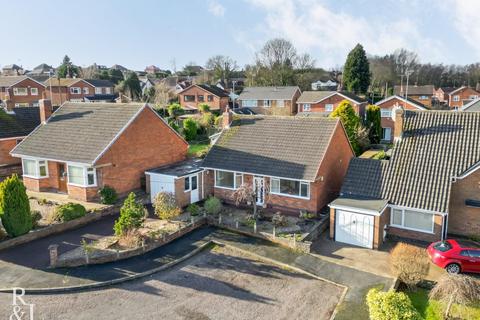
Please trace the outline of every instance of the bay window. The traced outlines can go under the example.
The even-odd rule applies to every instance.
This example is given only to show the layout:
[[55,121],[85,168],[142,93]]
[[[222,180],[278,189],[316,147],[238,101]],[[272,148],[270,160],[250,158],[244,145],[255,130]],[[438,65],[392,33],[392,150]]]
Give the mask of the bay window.
[[391,225],[395,227],[417,231],[431,233],[433,233],[434,229],[434,214],[430,213],[421,212],[407,209],[392,208],[391,219]]
[[275,178],[271,178],[271,193],[274,194],[289,196],[295,197],[308,198],[310,197],[310,185],[308,182],[304,182],[296,180],[292,180]]
[[243,181],[243,177],[242,173],[231,172],[229,171],[224,171],[216,170],[215,173],[215,187],[223,188],[236,189],[240,187],[242,185]]
[[27,177],[36,178],[43,178],[48,177],[48,163],[46,160],[28,159],[22,159],[22,161],[23,175]]
[[95,168],[73,165],[68,165],[68,183],[74,185],[85,187],[96,186],[96,172]]

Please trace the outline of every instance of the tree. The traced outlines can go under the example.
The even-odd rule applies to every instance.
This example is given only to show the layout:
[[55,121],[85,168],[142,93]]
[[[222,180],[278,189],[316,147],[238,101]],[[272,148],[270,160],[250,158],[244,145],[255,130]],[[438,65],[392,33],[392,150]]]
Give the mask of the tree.
[[181,105],[177,103],[172,103],[168,108],[168,113],[170,117],[176,120],[180,116],[184,114],[185,114],[185,110],[181,107]]
[[57,69],[57,76],[60,78],[72,78],[77,77],[80,75],[80,71],[78,67],[73,64],[68,56],[69,55],[65,55],[63,59],[62,63]]
[[353,107],[348,100],[343,100],[339,105],[329,116],[333,118],[340,118],[344,127],[351,144],[356,154],[360,152],[357,142],[357,131],[360,124],[360,118],[357,116]]
[[[253,219],[257,219],[258,215],[257,204],[256,195],[257,197],[256,189],[249,184],[245,183],[233,192],[233,199],[235,203],[236,207],[243,203],[251,204],[253,207]],[[267,192],[264,193],[267,194]]]
[[367,58],[366,53],[362,45],[358,44],[352,49],[348,55],[344,68],[343,75],[343,82],[348,91],[356,93],[366,93],[370,84],[370,77],[369,62]]
[[33,227],[29,201],[25,187],[16,174],[4,180],[0,185],[0,215],[2,223],[8,235],[12,237],[16,237],[29,232]]
[[186,140],[189,141],[190,141],[194,140],[197,136],[198,124],[195,120],[191,118],[188,118],[183,121],[183,123],[184,135]]
[[119,218],[115,221],[114,228],[115,235],[119,236],[123,236],[128,232],[141,227],[145,219],[145,210],[141,202],[137,201],[135,193],[131,192],[125,200],[120,210],[120,214]]
[[155,91],[154,102],[157,108],[166,108],[166,107],[175,96],[174,92],[164,83],[166,82],[161,81],[161,82],[155,85]]
[[116,69],[109,69],[109,71],[108,71],[110,82],[111,80],[114,84],[118,84],[120,81],[124,80],[124,76],[122,72],[120,70]]
[[141,89],[140,82],[136,73],[134,72],[130,72],[124,80],[119,82],[115,88],[117,92],[128,95],[132,100],[139,101],[141,98],[141,93],[142,95]]
[[198,109],[202,114],[205,113],[209,113],[210,111],[210,106],[208,104],[204,103],[200,104],[199,103]]
[[382,136],[381,117],[381,111],[379,106],[373,105],[368,105],[366,109],[366,120],[365,124],[368,130],[368,135],[371,143],[376,144],[380,142]]
[[467,305],[467,304],[480,301],[480,282],[472,277],[463,275],[445,274],[440,279],[432,290],[428,296],[432,299],[437,299],[446,303],[447,305],[445,309],[445,319],[450,319],[451,308],[453,304]]
[[215,79],[219,79],[223,82],[227,81],[231,77],[231,73],[236,70],[238,66],[237,67],[236,61],[231,58],[227,56],[220,55],[216,55],[208,59],[206,63],[206,69],[213,70]]

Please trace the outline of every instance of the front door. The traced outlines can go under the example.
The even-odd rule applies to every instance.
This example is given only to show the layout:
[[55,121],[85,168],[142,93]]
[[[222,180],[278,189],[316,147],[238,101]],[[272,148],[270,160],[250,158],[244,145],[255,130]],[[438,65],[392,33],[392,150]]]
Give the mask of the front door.
[[255,191],[256,197],[256,204],[259,205],[263,205],[264,203],[264,178],[262,177],[254,177],[253,182],[254,185],[253,186]]
[[66,167],[64,163],[58,163],[58,191],[61,192],[67,192],[67,172]]
[[198,179],[198,174],[196,174],[189,177],[186,177],[186,179],[190,178],[191,194],[190,192],[191,199],[191,203],[194,203],[199,201]]

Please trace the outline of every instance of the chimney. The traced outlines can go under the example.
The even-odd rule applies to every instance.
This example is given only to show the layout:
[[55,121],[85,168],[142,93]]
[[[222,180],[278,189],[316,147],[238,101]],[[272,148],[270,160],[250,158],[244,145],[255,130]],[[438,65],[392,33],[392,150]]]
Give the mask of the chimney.
[[40,101],[39,99],[40,118],[42,124],[45,124],[48,119],[51,115],[53,111],[52,105],[50,100],[48,99],[41,99]]
[[228,106],[227,107],[225,111],[222,116],[223,116],[222,123],[222,128],[225,129],[229,129],[230,127],[230,125],[233,119],[233,114]]
[[395,114],[394,119],[395,119],[394,130],[394,140],[395,142],[401,140],[403,131],[404,113],[405,113],[404,109],[401,106],[394,110]]

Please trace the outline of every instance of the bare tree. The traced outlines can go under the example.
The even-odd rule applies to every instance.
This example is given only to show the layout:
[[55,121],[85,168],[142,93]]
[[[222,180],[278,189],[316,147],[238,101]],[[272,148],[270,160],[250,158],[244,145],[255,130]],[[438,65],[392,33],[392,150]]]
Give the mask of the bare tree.
[[168,87],[164,81],[162,81],[155,85],[155,87],[154,104],[159,108],[160,108],[164,109],[170,102],[174,97],[174,92]]
[[414,52],[402,48],[397,50],[393,53],[395,64],[395,69],[397,73],[401,78],[401,85],[403,85],[403,78],[407,71],[416,72],[419,62],[418,55]]
[[295,65],[296,69],[300,70],[304,70],[304,71],[313,69],[315,66],[315,60],[310,54],[306,53],[305,53],[298,56],[295,61]]
[[243,203],[250,204],[254,205],[253,206],[253,216],[256,220],[257,218],[256,190],[249,184],[243,183],[233,194],[233,200],[235,201],[235,205],[238,206]]
[[231,58],[227,56],[220,55],[216,55],[208,59],[205,65],[206,69],[213,70],[215,78],[224,81],[228,80],[230,77],[232,72],[238,68],[236,61]]

